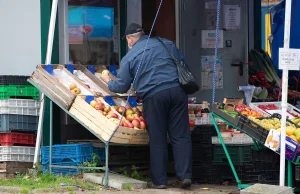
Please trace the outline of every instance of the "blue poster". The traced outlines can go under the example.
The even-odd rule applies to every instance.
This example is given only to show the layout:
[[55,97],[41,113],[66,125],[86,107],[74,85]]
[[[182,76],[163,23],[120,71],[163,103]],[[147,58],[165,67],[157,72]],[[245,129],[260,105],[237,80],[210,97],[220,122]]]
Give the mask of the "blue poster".
[[69,6],[68,19],[69,30],[69,34],[70,38],[83,38],[86,34],[90,38],[112,38],[113,34],[114,20],[114,9],[112,8],[97,7],[83,6]]

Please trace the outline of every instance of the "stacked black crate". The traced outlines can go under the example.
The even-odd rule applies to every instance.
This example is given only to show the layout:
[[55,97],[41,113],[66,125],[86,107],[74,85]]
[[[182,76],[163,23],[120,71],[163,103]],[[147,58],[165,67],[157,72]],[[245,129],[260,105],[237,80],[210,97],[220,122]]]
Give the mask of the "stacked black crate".
[[212,136],[216,136],[216,131],[213,125],[204,125],[203,126],[199,126],[194,129],[191,134],[192,141],[193,157],[193,166],[192,164],[193,172],[193,181],[197,183],[215,184],[217,175],[217,171],[213,168],[213,163],[212,165],[214,155],[212,142],[211,140]]

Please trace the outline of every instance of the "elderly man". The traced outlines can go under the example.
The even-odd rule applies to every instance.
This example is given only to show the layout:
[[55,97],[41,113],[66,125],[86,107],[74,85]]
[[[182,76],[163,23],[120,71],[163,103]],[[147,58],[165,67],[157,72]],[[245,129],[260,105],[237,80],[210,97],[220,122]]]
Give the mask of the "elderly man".
[[[156,38],[150,38],[144,56],[143,53],[148,37],[144,32],[140,25],[133,23],[125,29],[125,35],[130,50],[121,62],[119,75],[115,81],[110,80],[108,76],[104,78],[108,84],[109,90],[118,93],[124,93],[128,91],[135,76],[137,75],[133,86],[136,92],[137,96],[143,100],[143,114],[147,124],[147,128],[150,139],[151,175],[154,188],[161,189],[167,188],[168,151],[167,138],[168,134],[172,144],[175,162],[175,167],[178,179],[180,180],[182,188],[187,188],[191,186],[192,166],[192,150],[190,130],[189,126],[188,107],[188,97],[179,84],[178,75],[176,65],[166,49]],[[183,59],[183,56],[176,47],[173,42],[165,39],[161,39],[174,56],[179,59]],[[140,65],[142,55],[144,59]]]

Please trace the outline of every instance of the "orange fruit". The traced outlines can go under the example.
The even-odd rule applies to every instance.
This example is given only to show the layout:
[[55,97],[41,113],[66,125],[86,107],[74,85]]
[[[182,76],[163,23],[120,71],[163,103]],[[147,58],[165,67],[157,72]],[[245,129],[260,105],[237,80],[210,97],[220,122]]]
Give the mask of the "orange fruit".
[[286,134],[289,136],[293,135],[295,131],[295,129],[288,127],[286,129]]
[[289,137],[295,141],[298,142],[298,141],[295,135],[290,135]]

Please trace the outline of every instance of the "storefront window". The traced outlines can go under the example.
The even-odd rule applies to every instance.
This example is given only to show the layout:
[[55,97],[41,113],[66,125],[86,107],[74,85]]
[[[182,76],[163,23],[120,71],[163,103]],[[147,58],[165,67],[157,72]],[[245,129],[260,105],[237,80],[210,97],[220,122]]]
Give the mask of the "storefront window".
[[69,47],[70,62],[85,65],[103,65],[107,66],[112,65],[118,65],[119,61],[119,44],[120,40],[119,35],[119,0],[68,0],[68,25]]

